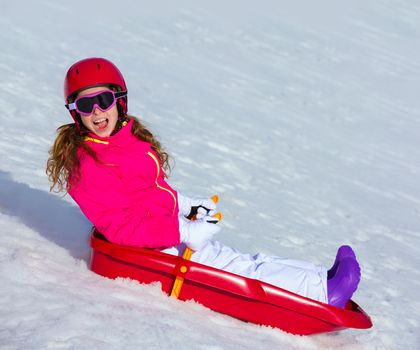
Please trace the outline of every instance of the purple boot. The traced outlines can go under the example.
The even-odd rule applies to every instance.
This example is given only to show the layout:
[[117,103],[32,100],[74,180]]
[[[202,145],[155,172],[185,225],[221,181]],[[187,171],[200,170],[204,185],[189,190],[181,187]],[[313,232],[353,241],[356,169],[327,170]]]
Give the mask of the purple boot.
[[354,257],[346,257],[341,260],[339,260],[334,277],[333,277],[327,281],[328,296],[328,300],[329,304],[337,307],[344,308],[347,302],[352,296],[356,290],[360,281],[361,275],[360,269],[359,265],[357,261]]
[[339,248],[337,252],[335,261],[333,265],[329,271],[328,269],[328,279],[330,279],[334,277],[336,273],[337,269],[338,266],[341,261],[342,260],[347,257],[351,257],[355,259],[356,259],[355,253],[351,247],[347,245],[344,245]]

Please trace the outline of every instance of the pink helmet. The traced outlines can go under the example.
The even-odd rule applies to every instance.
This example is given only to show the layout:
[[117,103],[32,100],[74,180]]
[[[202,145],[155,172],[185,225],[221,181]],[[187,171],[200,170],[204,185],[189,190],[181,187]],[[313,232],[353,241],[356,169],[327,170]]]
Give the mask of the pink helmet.
[[[64,98],[66,104],[70,103],[76,94],[82,90],[90,87],[102,85],[110,85],[117,88],[120,91],[127,91],[127,89],[123,75],[115,65],[107,59],[93,57],[95,58],[86,58],[75,63],[68,69],[64,83]],[[120,98],[117,105],[119,113],[126,116],[127,110],[127,96]],[[74,110],[70,112],[77,125],[80,117]]]

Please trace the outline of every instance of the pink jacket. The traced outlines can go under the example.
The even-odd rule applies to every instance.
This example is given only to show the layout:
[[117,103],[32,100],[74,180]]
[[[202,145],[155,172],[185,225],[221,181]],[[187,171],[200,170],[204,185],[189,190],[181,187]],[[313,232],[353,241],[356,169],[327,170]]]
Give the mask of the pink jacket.
[[152,248],[164,248],[176,245],[180,243],[177,193],[166,183],[159,159],[149,143],[141,141],[131,134],[132,120],[116,134],[107,138],[100,138],[95,135],[87,136],[85,140],[96,154],[99,161],[96,161],[82,149],[79,150],[80,170],[81,175],[79,181],[70,181],[69,193],[87,217],[108,240],[115,243],[134,246]]

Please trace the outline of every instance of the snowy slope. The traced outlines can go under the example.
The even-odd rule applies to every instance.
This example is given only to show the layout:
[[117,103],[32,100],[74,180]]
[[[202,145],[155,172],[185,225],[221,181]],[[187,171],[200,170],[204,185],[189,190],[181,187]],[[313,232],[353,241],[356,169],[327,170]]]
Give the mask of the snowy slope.
[[[418,180],[420,171],[419,131],[420,127],[420,4],[414,0],[337,2],[329,1],[308,2],[266,1],[246,5],[239,1],[198,3],[192,1],[158,2],[135,1],[120,6],[114,1],[64,1],[11,2],[0,0],[0,239],[0,349],[168,349],[189,347],[193,349],[313,349],[336,348],[359,349],[413,349],[420,345],[420,303],[417,296],[420,286],[420,188]],[[220,194],[224,228],[217,238],[242,250],[304,259],[326,265],[332,264],[338,245],[353,244],[362,265],[363,280],[354,298],[373,318],[374,328],[367,331],[348,330],[341,333],[302,338],[276,330],[244,323],[213,312],[193,303],[181,303],[163,296],[158,286],[143,286],[128,280],[109,281],[90,272],[87,267],[89,255],[87,236],[90,225],[68,197],[48,193],[49,185],[43,170],[57,127],[71,120],[63,107],[62,84],[67,67],[75,61],[88,56],[106,56],[115,62],[125,75],[129,89],[129,110],[140,117],[158,134],[175,161],[170,183],[187,194]]]

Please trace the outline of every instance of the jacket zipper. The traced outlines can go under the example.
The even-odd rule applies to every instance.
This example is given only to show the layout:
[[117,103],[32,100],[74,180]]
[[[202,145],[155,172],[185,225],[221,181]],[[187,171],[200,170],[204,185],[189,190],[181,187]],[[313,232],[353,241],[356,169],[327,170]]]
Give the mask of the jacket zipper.
[[160,189],[166,191],[171,194],[172,198],[173,197],[174,203],[173,216],[175,213],[177,200],[176,197],[173,192],[166,188],[159,185],[158,183],[158,179],[160,175],[160,165],[157,159],[154,154],[149,151],[147,153],[154,161],[157,167],[157,174],[155,182],[156,186]]

